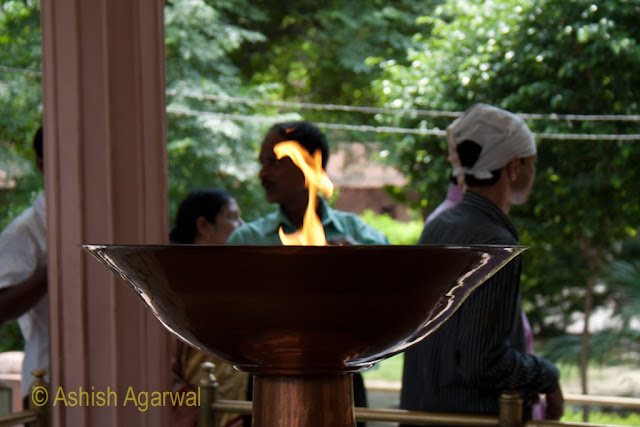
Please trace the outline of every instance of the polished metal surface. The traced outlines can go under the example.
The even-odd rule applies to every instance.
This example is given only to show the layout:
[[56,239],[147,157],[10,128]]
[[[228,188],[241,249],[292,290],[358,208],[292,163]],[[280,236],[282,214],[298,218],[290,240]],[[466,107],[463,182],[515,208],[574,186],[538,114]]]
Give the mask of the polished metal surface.
[[144,246],[86,245],[83,247],[110,268],[136,292],[159,320],[171,331],[189,343],[256,375],[254,379],[254,427],[281,425],[304,427],[355,426],[351,372],[363,369],[418,342],[447,320],[476,287],[524,249],[519,247],[371,246],[230,246],[176,245]]
[[189,343],[222,358],[244,370],[264,374],[338,374],[366,368],[375,362],[399,352],[424,338],[446,320],[478,285],[524,249],[520,247],[473,246],[280,246],[124,245],[83,245],[86,249],[111,269],[136,291],[159,320],[170,330]]

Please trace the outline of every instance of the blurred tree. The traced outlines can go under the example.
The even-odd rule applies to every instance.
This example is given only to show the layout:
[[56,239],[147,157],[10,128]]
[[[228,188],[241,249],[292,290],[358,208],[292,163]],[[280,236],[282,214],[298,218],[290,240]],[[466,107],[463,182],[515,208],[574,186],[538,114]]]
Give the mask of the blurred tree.
[[[382,70],[365,60],[370,57],[403,56],[403,52],[414,44],[413,36],[420,27],[414,20],[435,1],[419,5],[406,0],[390,4],[379,0],[347,2],[324,0],[317,2],[296,2],[231,0],[220,2],[200,0],[188,1],[181,0],[169,2],[166,9],[167,69],[169,86],[170,140],[171,177],[181,184],[170,187],[173,201],[186,192],[184,185],[192,186],[206,179],[222,183],[231,190],[238,189],[240,206],[251,219],[264,211],[262,191],[254,184],[257,168],[254,157],[267,125],[286,119],[304,119],[319,122],[345,122],[351,124],[372,122],[372,116],[336,110],[330,111],[271,106],[261,101],[292,101],[355,105],[373,103],[369,82]],[[369,135],[340,131],[327,131],[330,143],[348,140],[365,140]],[[187,109],[196,112],[196,116],[188,117],[175,113]],[[229,120],[228,113],[246,117],[245,121]],[[230,96],[251,99],[245,102],[224,100]]]
[[[251,3],[263,11],[266,20],[256,22],[254,28],[265,36],[265,40],[246,43],[241,49],[234,52],[233,57],[243,74],[254,83],[274,87],[273,97],[291,101],[364,106],[375,104],[377,95],[369,89],[371,80],[378,77],[381,71],[372,58],[396,58],[400,61],[405,61],[404,51],[416,45],[416,38],[425,25],[416,24],[416,18],[427,12],[443,0],[415,2],[408,0],[389,2],[381,0],[359,1],[321,0],[313,2],[282,2],[278,0],[259,0]],[[374,122],[373,115],[333,110],[305,109],[302,113],[306,119],[319,122],[358,124]],[[366,141],[370,134],[328,130],[329,141]]]
[[33,164],[34,155],[31,143],[33,135],[41,121],[40,42],[39,8],[36,2],[9,0],[0,4],[0,169],[8,173],[9,178],[16,182],[13,191],[0,192],[0,229],[4,228],[8,221],[32,202],[36,194],[42,187],[42,179]]
[[[42,177],[33,164],[34,155],[32,147],[32,137],[41,120],[40,45],[40,16],[37,2],[10,0],[5,0],[0,3],[0,169],[8,174],[8,180],[14,181],[15,187],[9,191],[0,191],[0,230],[4,228],[9,221],[31,204],[38,191],[43,188]],[[24,342],[16,321],[4,325],[0,330],[0,352],[22,348]]]
[[[636,70],[640,64],[640,29],[635,23],[640,15],[640,2],[622,0],[596,3],[584,0],[498,0],[490,1],[450,0],[422,19],[432,25],[433,31],[420,48],[408,51],[409,66],[390,61],[380,63],[386,72],[385,77],[374,82],[374,88],[387,105],[440,110],[462,110],[476,102],[486,102],[517,112],[551,114],[638,114],[640,108],[637,91],[640,81]],[[640,204],[637,183],[640,177],[636,164],[640,161],[640,146],[634,142],[553,140],[539,138],[538,173],[534,191],[528,204],[513,210],[513,216],[523,232],[522,243],[533,246],[527,255],[523,291],[529,307],[544,314],[546,319],[560,321],[564,314],[583,308],[587,320],[593,307],[604,296],[597,293],[595,284],[605,255],[614,241],[637,233]],[[388,159],[410,176],[411,186],[422,194],[421,206],[427,212],[441,199],[449,169],[445,162],[446,153],[443,138],[406,137],[400,144],[390,144]],[[638,134],[638,122],[599,122],[545,120],[528,122],[536,132]],[[445,127],[451,120],[394,118],[386,122],[410,127]],[[582,342],[583,385],[586,392],[587,329],[588,319]],[[554,327],[542,318],[536,318],[537,329]],[[560,330],[566,323],[557,322]]]
[[628,347],[620,354],[640,353],[640,332],[634,324],[638,319],[640,311],[640,239],[630,239],[623,242],[615,253],[615,258],[609,261],[605,267],[603,278],[613,293],[614,313],[621,318],[621,327],[617,330],[622,345]]
[[201,187],[220,187],[230,190],[237,199],[245,217],[250,220],[263,213],[267,206],[257,181],[257,152],[266,124],[248,119],[242,123],[224,116],[229,114],[248,115],[276,113],[268,110],[258,111],[250,106],[225,103],[212,103],[204,98],[208,94],[235,96],[258,96],[264,88],[248,84],[230,59],[230,55],[244,43],[263,40],[264,36],[257,32],[243,28],[233,22],[251,22],[263,19],[263,15],[246,0],[211,1],[203,0],[175,0],[167,3],[165,10],[166,54],[167,59],[169,188],[172,218],[178,204],[189,191]]

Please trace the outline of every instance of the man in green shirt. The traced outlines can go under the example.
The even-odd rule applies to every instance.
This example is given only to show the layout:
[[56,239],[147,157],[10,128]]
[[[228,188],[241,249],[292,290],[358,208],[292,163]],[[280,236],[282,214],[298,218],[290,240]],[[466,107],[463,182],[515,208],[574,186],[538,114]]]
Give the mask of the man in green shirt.
[[[325,135],[311,123],[305,122],[277,123],[268,132],[263,141],[259,158],[262,167],[259,176],[268,200],[279,205],[279,209],[261,218],[237,228],[228,239],[227,243],[234,245],[281,245],[279,230],[281,226],[285,234],[291,234],[302,227],[304,217],[309,201],[309,193],[306,187],[304,174],[294,163],[292,159],[286,156],[279,159],[273,150],[276,144],[285,141],[296,141],[312,155],[319,149],[322,156],[322,168],[325,169],[329,155],[329,150]],[[370,245],[391,243],[383,233],[366,224],[354,214],[333,210],[321,197],[318,196],[316,212],[322,224],[327,242],[331,244],[359,244]],[[354,401],[356,406],[367,407],[366,392],[361,374],[357,372],[354,376]]]
[[[320,197],[317,211],[322,223],[327,241],[340,243],[342,239],[351,239],[352,243],[369,245],[384,244],[390,243],[384,234],[369,226],[352,213],[343,212],[330,208],[327,202]],[[253,245],[282,245],[277,231],[282,226],[285,234],[291,234],[297,230],[281,206],[279,209],[237,229],[229,238],[228,244],[242,245],[246,244]]]
[[[312,154],[318,149],[322,153],[322,167],[326,168],[329,153],[327,141],[323,133],[309,122],[276,123],[269,131],[263,141],[259,159],[262,166],[259,176],[268,200],[279,205],[279,209],[263,217],[236,229],[226,243],[238,245],[246,244],[255,245],[282,245],[278,232],[281,225],[286,235],[294,232],[302,227],[304,215],[309,201],[309,196],[305,184],[304,174],[293,162],[290,157],[277,158],[273,148],[280,142],[292,140],[298,142]],[[318,196],[317,213],[323,226],[327,242],[335,244],[345,243],[369,245],[391,244],[384,234],[368,225],[352,213],[343,212],[330,208],[325,200]]]

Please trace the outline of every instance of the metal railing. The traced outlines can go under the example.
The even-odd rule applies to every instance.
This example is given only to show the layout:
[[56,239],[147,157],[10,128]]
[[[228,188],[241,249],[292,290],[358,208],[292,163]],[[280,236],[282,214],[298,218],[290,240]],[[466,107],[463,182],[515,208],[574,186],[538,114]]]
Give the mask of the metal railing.
[[[357,421],[375,421],[422,425],[430,425],[435,424],[465,427],[483,426],[506,427],[607,427],[611,425],[587,423],[534,420],[522,423],[523,402],[518,392],[505,390],[498,399],[499,412],[496,416],[422,412],[397,409],[355,408],[355,417]],[[204,368],[207,372],[207,376],[200,384],[201,404],[198,415],[198,427],[214,427],[216,415],[225,412],[236,413],[240,415],[251,415],[253,402],[218,399],[218,383],[213,374],[213,369],[209,366]],[[35,406],[16,413],[0,416],[0,427],[5,427],[28,423],[30,427],[49,427],[49,405],[39,407]],[[567,394],[564,403],[591,406],[617,407],[640,410],[640,399],[617,397],[576,395]],[[30,392],[39,387],[49,388],[44,379],[45,371],[40,370],[32,372],[35,378],[30,388]],[[384,389],[384,391],[400,391],[396,389]]]
[[7,426],[11,426],[28,423],[37,423],[40,418],[40,414],[38,410],[28,409],[30,410],[25,410],[15,413],[7,414],[9,415],[0,416],[0,426],[4,427]]
[[[523,424],[520,418],[514,421],[508,417],[504,418],[479,415],[470,415],[435,413],[390,409],[355,408],[355,416],[357,421],[368,421],[391,422],[420,425],[430,425],[435,424],[442,425],[474,427],[490,426],[497,427],[611,427],[611,424],[601,424],[574,422],[566,422],[543,420],[531,420]],[[208,424],[199,424],[199,427],[208,427],[216,424],[213,420],[216,413],[227,412],[236,413],[240,415],[250,415],[252,411],[252,402],[219,399],[211,403]],[[207,406],[203,405],[204,410]]]
[[[474,427],[490,426],[497,427],[611,427],[611,425],[588,423],[539,420],[533,420],[523,423],[523,400],[517,391],[503,391],[498,400],[499,412],[497,416],[436,413],[423,412],[395,409],[355,408],[355,417],[357,421],[370,421],[393,422],[418,425],[442,425]],[[252,402],[218,399],[217,381],[213,373],[213,364],[204,363],[202,367],[207,373],[204,379],[200,381],[201,403],[199,410],[198,427],[212,427],[216,425],[215,421],[217,413],[228,412],[243,415],[250,415],[252,411]],[[612,406],[633,409],[640,409],[640,399],[597,396],[567,395],[565,399],[565,403],[593,406]],[[386,391],[399,391],[399,389],[392,389]]]
[[47,403],[43,404],[42,406],[34,405],[31,399],[36,389],[41,388],[48,390],[48,384],[43,380],[46,373],[46,370],[36,370],[32,372],[34,379],[29,389],[30,403],[30,407],[22,411],[6,415],[0,416],[0,427],[5,427],[19,425],[29,423],[29,427],[49,427],[49,404]]
[[[636,398],[612,396],[590,395],[564,393],[564,402],[569,405],[586,406],[616,407],[640,411],[640,398]],[[400,393],[401,389],[400,384],[380,385],[376,384],[374,385],[367,385],[367,390],[370,391],[386,393]]]
[[618,397],[574,394],[567,394],[564,396],[565,404],[588,406],[617,407],[628,409],[640,410],[640,399],[638,398]]
[[[406,424],[433,424],[466,427],[483,427],[487,426],[514,427],[521,426],[522,412],[522,401],[518,392],[504,392],[500,399],[500,413],[498,417],[493,416],[477,415],[433,413],[393,409],[355,408],[355,417],[357,421],[375,421],[398,422]],[[204,402],[201,407],[201,413],[207,415],[199,418],[199,427],[210,427],[216,425],[215,414],[223,412],[230,412],[242,415],[251,415],[253,402],[217,399],[211,402]]]

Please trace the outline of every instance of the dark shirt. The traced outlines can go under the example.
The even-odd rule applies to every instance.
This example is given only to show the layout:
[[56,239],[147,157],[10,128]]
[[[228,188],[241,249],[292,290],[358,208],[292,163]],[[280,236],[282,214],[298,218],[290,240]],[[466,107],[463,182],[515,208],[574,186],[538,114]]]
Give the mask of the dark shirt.
[[[410,410],[483,414],[498,414],[497,400],[501,392],[506,389],[519,390],[527,400],[532,392],[548,393],[557,387],[559,374],[555,366],[549,360],[526,353],[521,311],[520,292],[521,261],[519,256],[505,266],[484,284],[477,288],[446,323],[426,339],[405,352],[401,408]],[[459,205],[441,214],[426,226],[420,239],[419,244],[481,244],[516,245],[519,237],[518,231],[506,215],[494,203],[468,190]]]

